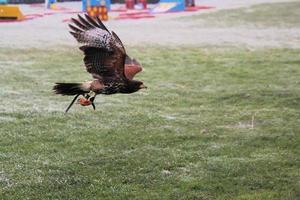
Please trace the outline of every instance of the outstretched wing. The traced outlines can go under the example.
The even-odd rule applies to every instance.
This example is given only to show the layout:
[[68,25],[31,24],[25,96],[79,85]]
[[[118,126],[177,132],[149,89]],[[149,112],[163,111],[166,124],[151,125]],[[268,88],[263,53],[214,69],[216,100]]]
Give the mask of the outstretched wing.
[[136,74],[140,72],[141,70],[142,72],[142,67],[138,61],[133,58],[134,59],[130,58],[127,54],[126,56],[125,65],[125,70],[124,68],[126,78],[132,80]]
[[101,79],[108,77],[112,77],[125,78],[124,72],[124,68],[126,53],[124,46],[118,36],[113,32],[110,33],[98,17],[94,19],[85,14],[85,18],[79,15],[77,19],[72,18],[73,24],[69,24],[70,28],[74,31],[70,31],[70,32],[82,46],[79,48],[85,53],[84,61],[87,71],[92,74],[94,78]]

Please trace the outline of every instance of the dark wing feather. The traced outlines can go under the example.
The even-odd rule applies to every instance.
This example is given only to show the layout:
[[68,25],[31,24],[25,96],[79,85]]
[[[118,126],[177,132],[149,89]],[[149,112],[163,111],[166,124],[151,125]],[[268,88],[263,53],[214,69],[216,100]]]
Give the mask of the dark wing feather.
[[71,17],[72,22],[78,27],[83,30],[87,30],[87,27],[82,24],[79,20],[72,18]]
[[74,26],[71,24],[69,24],[69,26],[73,31],[78,32],[82,32],[84,30],[79,29],[79,28]]
[[93,25],[95,27],[101,28],[102,27],[98,24],[96,24],[98,23],[89,16],[87,14],[86,17],[87,21]]
[[100,19],[101,18],[96,17],[96,19],[101,29],[106,30],[108,32],[110,31],[108,30]]
[[85,55],[84,60],[85,65],[88,72],[92,74],[94,78],[108,77],[117,76],[116,72],[117,73],[114,67],[112,66],[116,65],[114,63],[115,61],[113,53],[106,50],[92,47],[90,47],[82,46],[84,47],[79,49],[83,50]]
[[83,18],[82,16],[78,15],[78,17],[81,23],[83,24],[90,29],[96,27],[92,25],[88,22],[88,21]]
[[110,33],[101,21],[100,19],[96,18],[96,20],[86,15],[84,19],[80,14],[77,19],[71,19],[74,23],[73,25],[69,25],[73,32],[70,32],[76,39],[79,43],[84,44],[79,48],[85,53],[84,61],[87,71],[92,74],[94,78],[102,79],[106,77],[112,77],[125,78],[124,71],[124,67],[126,54],[125,49],[121,41],[118,36],[114,33]]
[[126,55],[126,53],[125,48],[122,42],[118,36],[117,35],[117,34],[112,31],[112,35],[115,40],[117,43],[117,44]]

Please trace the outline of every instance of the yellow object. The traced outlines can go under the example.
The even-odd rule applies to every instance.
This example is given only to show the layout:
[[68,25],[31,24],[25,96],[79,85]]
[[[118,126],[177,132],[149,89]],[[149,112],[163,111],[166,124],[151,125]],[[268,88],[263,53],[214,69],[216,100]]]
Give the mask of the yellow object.
[[50,4],[50,9],[54,10],[58,10],[57,4],[53,3],[54,4]]
[[4,5],[0,5],[0,20],[3,19],[13,19],[20,20],[24,19],[24,15],[23,14],[19,8],[18,6]]

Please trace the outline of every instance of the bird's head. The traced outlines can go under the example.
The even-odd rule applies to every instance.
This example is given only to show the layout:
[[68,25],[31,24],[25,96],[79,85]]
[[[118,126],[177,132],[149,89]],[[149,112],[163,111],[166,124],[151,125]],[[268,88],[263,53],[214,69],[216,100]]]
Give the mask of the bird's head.
[[127,92],[126,90],[126,93],[130,93],[135,92],[141,89],[145,89],[147,88],[142,81],[132,80],[130,80],[126,88]]
[[147,89],[147,85],[146,87],[143,82],[139,81],[139,89]]

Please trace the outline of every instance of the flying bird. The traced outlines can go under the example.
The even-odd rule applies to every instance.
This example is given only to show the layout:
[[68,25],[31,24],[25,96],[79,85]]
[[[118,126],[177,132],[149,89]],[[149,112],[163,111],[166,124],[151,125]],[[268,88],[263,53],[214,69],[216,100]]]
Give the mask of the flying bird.
[[142,81],[134,80],[132,79],[138,72],[142,71],[142,67],[138,61],[129,57],[126,53],[125,48],[118,36],[113,31],[109,31],[98,17],[92,18],[87,15],[83,17],[79,15],[77,19],[71,18],[73,23],[68,25],[72,30],[70,32],[81,45],[79,49],[83,51],[84,55],[84,59],[83,59],[87,72],[91,74],[94,80],[92,80],[81,83],[56,83],[53,89],[56,94],[75,96],[69,106],[67,107],[66,112],[68,111],[80,95],[78,103],[83,106],[87,106],[91,105],[95,110],[95,106],[94,102],[96,95],[100,94],[109,95],[117,93],[123,93],[127,94],[132,93],[144,88],[147,88]]

